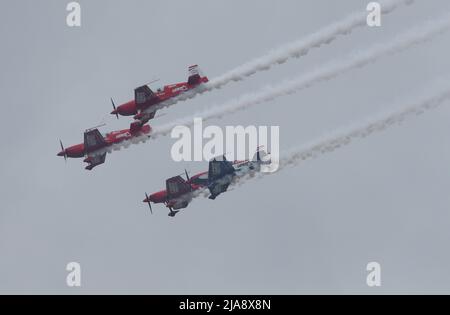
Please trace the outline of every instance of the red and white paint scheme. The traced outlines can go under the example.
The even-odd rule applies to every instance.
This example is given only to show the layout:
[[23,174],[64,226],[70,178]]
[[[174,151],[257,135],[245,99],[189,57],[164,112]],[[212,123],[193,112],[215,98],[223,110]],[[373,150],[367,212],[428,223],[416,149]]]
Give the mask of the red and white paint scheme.
[[111,150],[114,145],[144,135],[150,134],[152,128],[148,125],[144,125],[139,121],[135,121],[130,125],[130,129],[126,129],[117,131],[113,131],[102,135],[96,127],[85,131],[84,136],[84,142],[67,148],[64,148],[60,140],[61,150],[57,155],[62,156],[67,160],[67,157],[74,158],[80,158],[85,157],[84,162],[89,164],[84,168],[91,171],[95,166],[105,163],[106,153]]
[[162,88],[158,88],[155,92],[150,89],[148,85],[141,86],[135,89],[135,99],[116,107],[114,101],[111,99],[114,110],[110,113],[118,116],[134,116],[134,119],[140,120],[143,124],[154,118],[157,110],[170,105],[176,103],[178,97],[186,93],[192,93],[192,95],[203,92],[202,85],[209,81],[207,77],[202,75],[197,65],[193,65],[189,67],[189,74],[188,81],[164,86]]

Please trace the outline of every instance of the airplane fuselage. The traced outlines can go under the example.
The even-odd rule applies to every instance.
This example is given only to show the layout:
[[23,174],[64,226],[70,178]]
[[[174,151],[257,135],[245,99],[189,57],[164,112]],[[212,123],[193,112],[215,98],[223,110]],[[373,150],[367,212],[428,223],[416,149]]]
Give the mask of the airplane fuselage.
[[[131,132],[130,129],[126,129],[122,130],[114,131],[107,133],[104,137],[105,142],[105,146],[100,148],[96,148],[96,152],[97,151],[104,149],[112,145],[117,144],[122,142],[144,134],[149,134],[151,131],[151,126],[147,125],[142,126],[138,132]],[[81,158],[88,154],[94,152],[92,151],[88,152],[85,148],[84,143],[81,143],[65,148],[65,150],[58,153],[58,156],[62,156],[66,155],[67,157],[74,158]]]
[[157,105],[168,100],[178,96],[199,86],[199,84],[208,82],[208,77],[201,77],[200,82],[194,84],[190,84],[187,82],[183,82],[164,86],[162,89],[158,89],[155,93],[156,97],[152,103],[148,104],[146,108],[138,108],[134,99],[121,105],[116,108],[111,114],[118,114],[124,116],[135,116],[134,119],[140,119],[139,112],[147,111],[153,106]]

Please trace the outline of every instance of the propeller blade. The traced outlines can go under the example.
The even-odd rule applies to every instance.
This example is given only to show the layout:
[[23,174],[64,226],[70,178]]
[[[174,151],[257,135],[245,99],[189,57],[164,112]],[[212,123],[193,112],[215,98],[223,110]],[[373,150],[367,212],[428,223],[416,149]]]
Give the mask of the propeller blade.
[[145,192],[146,199],[149,206],[149,207],[151,214],[153,214],[151,205],[148,194],[146,193]]
[[117,119],[119,119],[119,114],[118,116],[117,110],[115,104],[113,100],[113,98],[111,98],[111,102],[115,113]]
[[185,173],[188,183],[190,180],[190,178],[186,169],[185,168]]
[[60,143],[60,144],[62,152],[64,152],[64,158],[66,162],[67,160],[67,154],[63,145],[62,141],[60,140],[59,139]]

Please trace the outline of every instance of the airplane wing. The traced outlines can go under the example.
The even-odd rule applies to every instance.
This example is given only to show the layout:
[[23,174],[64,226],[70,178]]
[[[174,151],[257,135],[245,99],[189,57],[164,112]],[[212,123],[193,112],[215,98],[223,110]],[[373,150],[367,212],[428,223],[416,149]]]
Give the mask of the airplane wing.
[[88,155],[87,162],[90,164],[85,168],[88,170],[92,170],[94,167],[104,163],[106,158],[106,152],[105,152],[101,154],[92,155]]
[[226,175],[230,174],[234,174],[235,170],[231,162],[225,159],[221,161],[216,160],[218,159],[214,159],[209,162],[208,179],[211,181],[213,181],[223,177]]
[[166,184],[167,196],[169,200],[167,205],[171,211],[169,215],[173,216],[177,213],[172,211],[175,210],[186,208],[192,200],[192,196],[189,194],[191,191],[191,187],[189,183],[184,180],[181,176],[176,176],[166,180]]
[[148,117],[149,119],[150,120],[154,118],[156,113],[156,109],[155,111],[151,112]]
[[136,107],[138,110],[142,110],[151,105],[152,105],[156,97],[155,93],[146,85],[145,85],[135,89],[135,99]]
[[219,161],[215,159],[209,162],[208,178],[209,182],[208,188],[211,194],[209,198],[214,199],[220,194],[227,190],[232,180],[235,173],[235,170],[231,162],[227,161],[224,157],[224,161]]
[[181,176],[176,176],[166,180],[166,189],[167,191],[168,199],[175,198],[176,198],[187,193],[191,191],[191,187],[190,184],[185,181]]
[[107,144],[98,129],[91,129],[93,130],[86,131],[84,134],[84,146],[87,153],[91,152],[104,147],[108,145]]
[[232,180],[232,176],[228,175],[225,176],[225,177],[214,182],[207,186],[210,192],[209,200],[210,199],[214,200],[216,197],[222,193],[226,192]]

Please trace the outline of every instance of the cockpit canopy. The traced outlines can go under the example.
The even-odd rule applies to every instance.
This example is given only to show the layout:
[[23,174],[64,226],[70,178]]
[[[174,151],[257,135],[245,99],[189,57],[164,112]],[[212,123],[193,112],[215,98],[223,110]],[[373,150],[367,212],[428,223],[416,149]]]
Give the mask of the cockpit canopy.
[[163,92],[165,90],[165,86],[161,86],[163,87],[158,87],[156,90],[157,93]]

